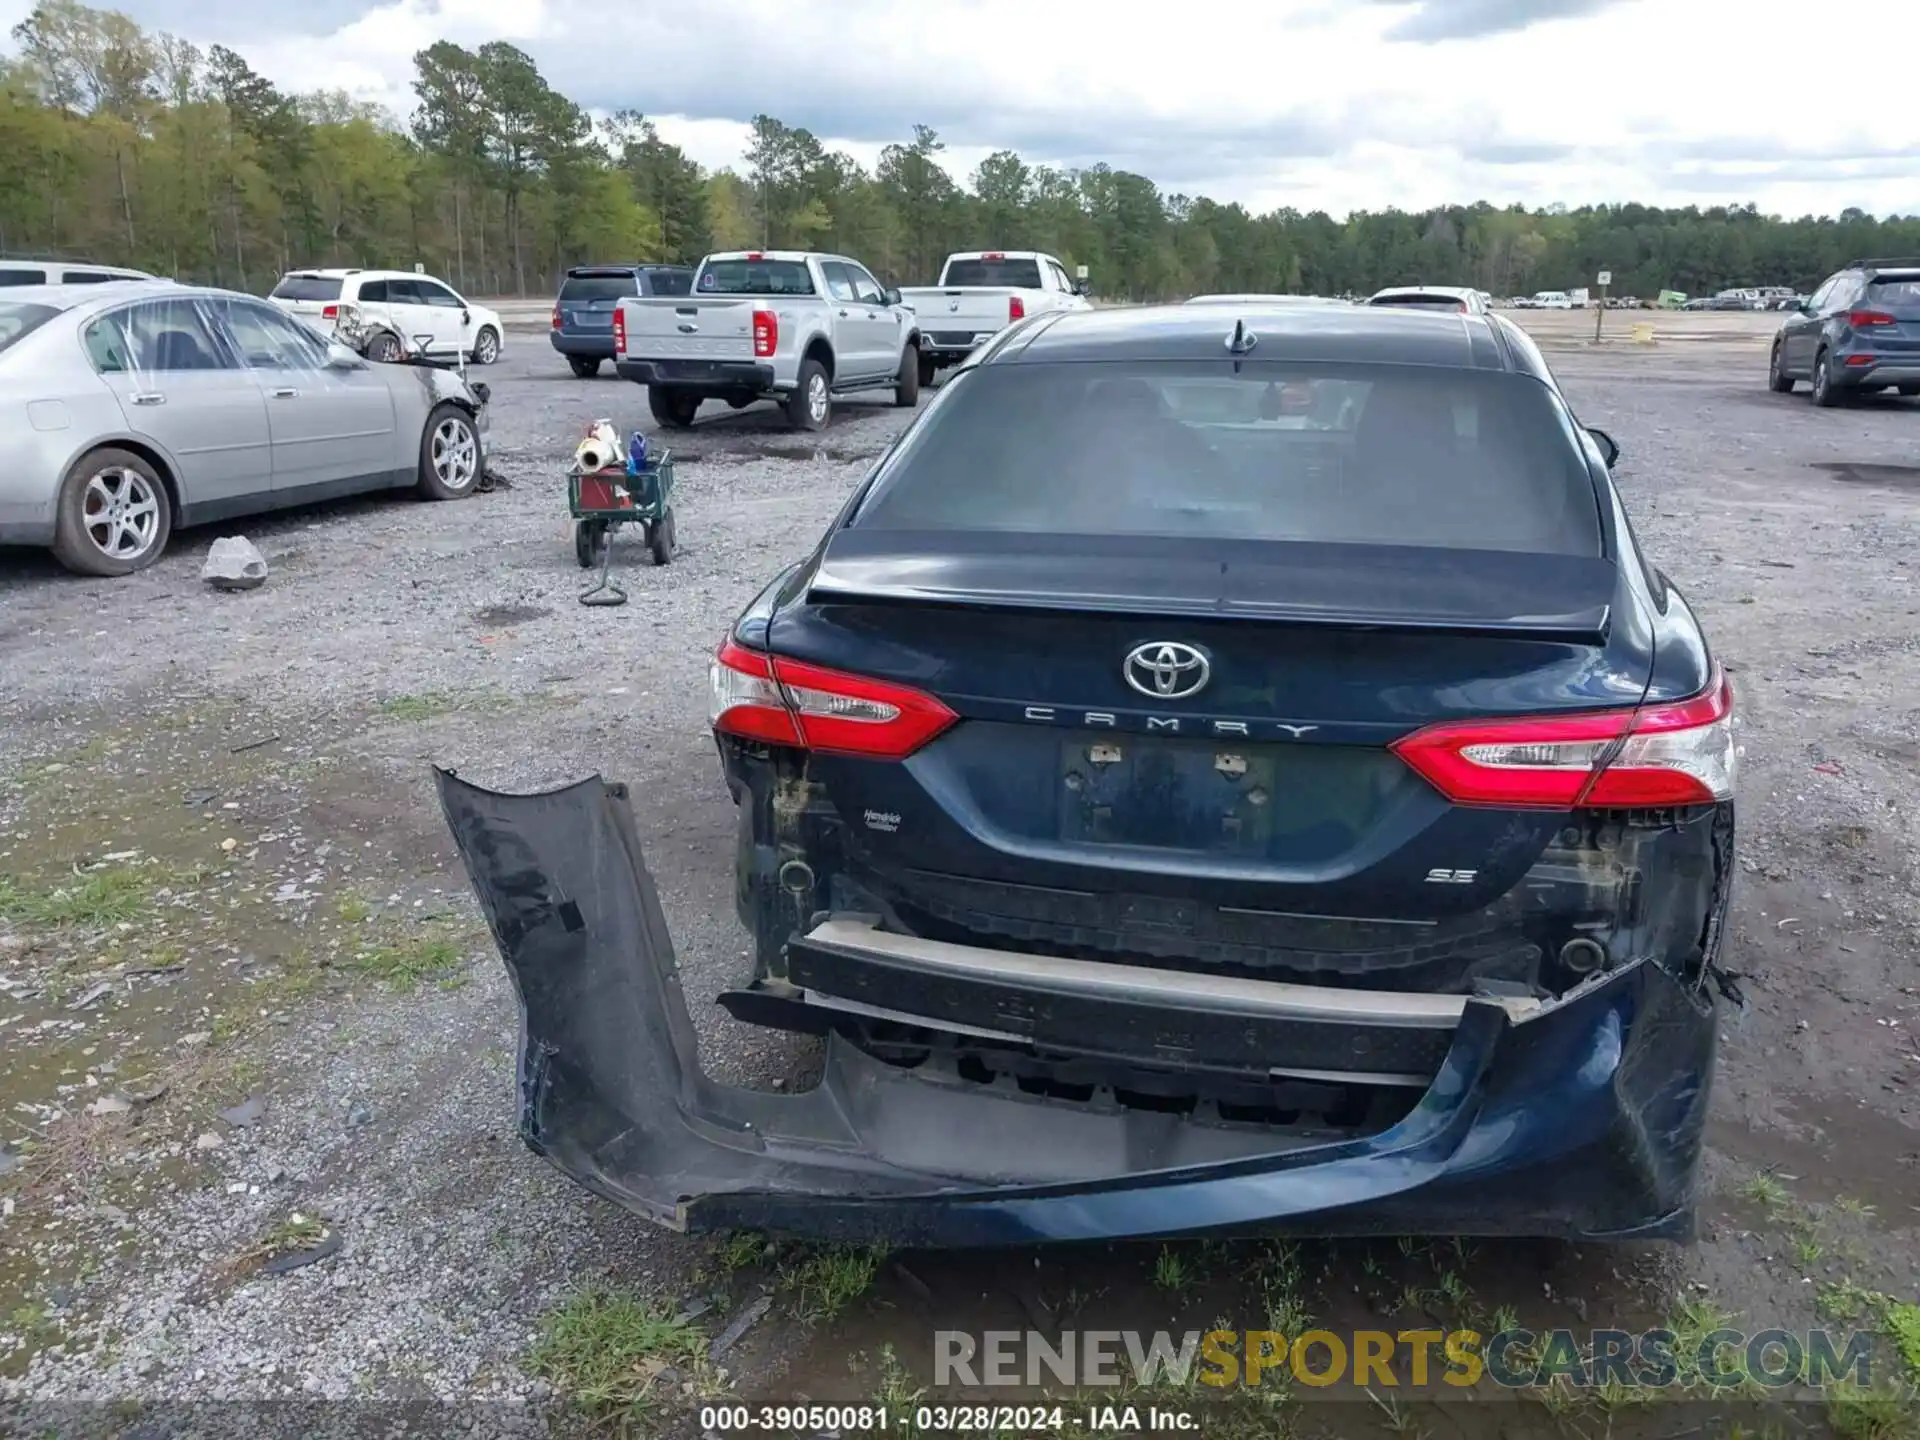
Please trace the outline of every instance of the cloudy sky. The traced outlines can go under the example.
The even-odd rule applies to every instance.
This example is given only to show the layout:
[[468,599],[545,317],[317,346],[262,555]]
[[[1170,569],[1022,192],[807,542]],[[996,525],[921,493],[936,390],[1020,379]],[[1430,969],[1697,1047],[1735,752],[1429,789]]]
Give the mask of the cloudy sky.
[[[866,163],[918,121],[940,131],[959,179],[997,147],[1068,167],[1102,161],[1149,175],[1166,189],[1270,208],[1417,208],[1448,201],[1746,203],[1784,213],[1920,212],[1920,111],[1800,83],[1823,30],[1805,8],[1756,6],[1737,0],[982,0],[890,4],[875,0],[155,0],[123,0],[143,25],[235,47],[273,81],[290,88],[338,87],[407,111],[412,53],[440,37],[469,45],[504,37],[530,52],[555,86],[592,109],[640,108],[706,166],[738,164],[745,118],[761,111],[810,130]],[[1880,6],[1829,59],[1882,56],[1891,66],[1887,91],[1848,66],[1864,97],[1897,93],[1920,45],[1920,6]],[[28,11],[31,0],[0,0],[8,27]]]

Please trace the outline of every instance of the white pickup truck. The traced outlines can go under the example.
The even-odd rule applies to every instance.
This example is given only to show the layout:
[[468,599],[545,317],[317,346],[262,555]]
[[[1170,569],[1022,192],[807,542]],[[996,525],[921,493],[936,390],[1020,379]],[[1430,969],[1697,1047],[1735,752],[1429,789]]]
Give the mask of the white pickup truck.
[[904,289],[901,297],[916,310],[921,330],[920,382],[930,384],[936,371],[959,364],[974,349],[1009,324],[1035,314],[1089,308],[1084,285],[1070,278],[1063,264],[1054,256],[1030,251],[957,252],[948,256],[937,285]]
[[920,386],[919,329],[897,290],[884,290],[863,265],[845,257],[810,252],[770,251],[711,253],[699,263],[688,296],[621,297],[613,317],[614,369],[624,378],[646,384],[652,414],[664,428],[687,429],[703,400],[719,398],[738,410],[762,398],[780,403],[794,429],[819,430],[827,424],[833,394],[891,389],[897,406],[915,406]]

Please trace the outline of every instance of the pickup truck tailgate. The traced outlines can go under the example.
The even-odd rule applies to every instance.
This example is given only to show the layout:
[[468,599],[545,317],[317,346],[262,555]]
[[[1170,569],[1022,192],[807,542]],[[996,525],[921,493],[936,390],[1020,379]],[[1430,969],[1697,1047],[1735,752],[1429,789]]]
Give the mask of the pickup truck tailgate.
[[751,362],[754,358],[753,323],[756,302],[750,297],[704,298],[690,297],[628,297],[619,302],[616,348],[621,357],[637,359],[696,359]]
[[936,346],[944,348],[970,348],[1010,323],[1012,316],[1010,301],[1019,291],[1003,288],[960,287],[944,288],[935,286],[903,291],[903,299],[912,305],[922,332],[928,335]]

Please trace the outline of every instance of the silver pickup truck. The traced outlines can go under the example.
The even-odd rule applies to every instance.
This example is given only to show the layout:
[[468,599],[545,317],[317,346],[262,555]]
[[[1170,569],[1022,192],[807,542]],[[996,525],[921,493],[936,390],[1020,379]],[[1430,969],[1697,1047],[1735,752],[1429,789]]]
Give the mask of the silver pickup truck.
[[828,422],[832,395],[888,389],[902,408],[917,404],[921,378],[917,319],[895,290],[883,289],[863,265],[845,257],[809,252],[755,251],[711,254],[700,261],[689,296],[621,298],[614,319],[615,369],[621,377],[648,385],[651,413],[664,428],[687,428],[704,400],[719,399],[738,409],[763,398],[782,405],[793,428],[818,431]]

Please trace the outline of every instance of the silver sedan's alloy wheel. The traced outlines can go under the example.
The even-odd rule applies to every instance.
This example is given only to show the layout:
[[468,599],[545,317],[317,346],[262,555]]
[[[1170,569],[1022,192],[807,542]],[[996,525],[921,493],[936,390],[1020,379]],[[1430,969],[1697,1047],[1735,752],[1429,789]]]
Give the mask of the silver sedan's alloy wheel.
[[159,531],[161,501],[147,477],[129,468],[110,466],[95,473],[87,481],[82,500],[82,526],[90,542],[103,555],[118,562],[138,562],[155,544]]
[[430,463],[437,479],[451,491],[465,490],[477,477],[479,458],[477,442],[471,424],[458,417],[448,416],[440,421],[433,432]]
[[828,417],[829,389],[825,375],[817,373],[810,377],[807,392],[807,403],[809,414],[815,423],[822,423]]

